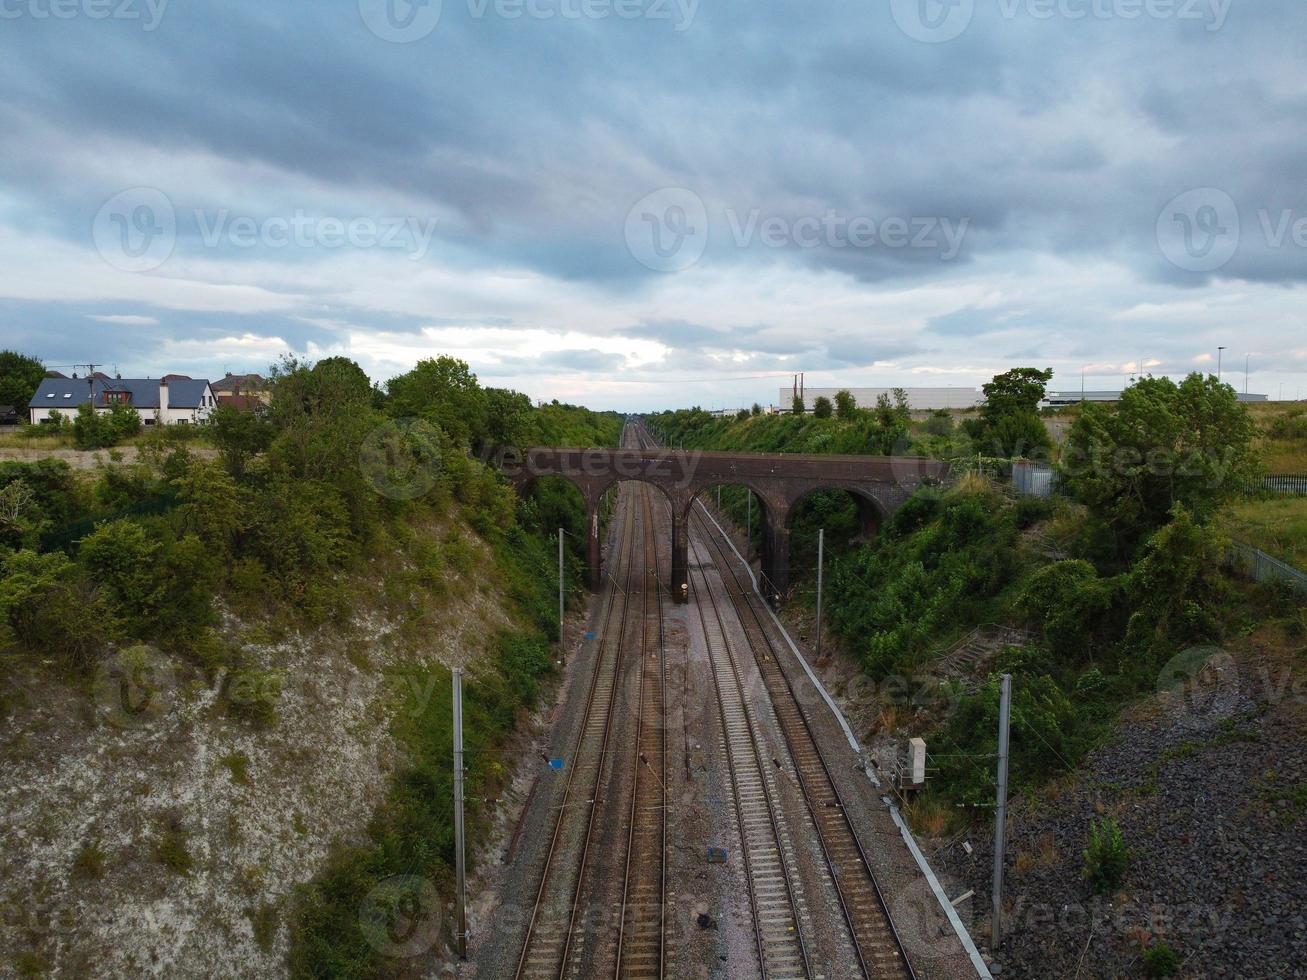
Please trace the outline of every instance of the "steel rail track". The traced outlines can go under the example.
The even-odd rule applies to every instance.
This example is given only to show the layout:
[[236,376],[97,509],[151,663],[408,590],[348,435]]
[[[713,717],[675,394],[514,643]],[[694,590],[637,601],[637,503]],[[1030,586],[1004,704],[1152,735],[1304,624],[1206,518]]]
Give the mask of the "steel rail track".
[[644,574],[642,593],[642,628],[636,739],[634,743],[634,778],[628,822],[627,848],[616,961],[616,977],[661,979],[665,976],[666,861],[666,683],[661,588],[654,516],[649,487],[638,485],[636,490],[644,520]]
[[[777,802],[756,736],[757,730],[744,695],[745,688],[737,660],[728,640],[723,617],[702,568],[690,569],[691,590],[709,657],[720,714],[752,913],[760,975],[765,978],[802,978],[812,975],[801,929],[792,869],[788,867],[776,813]],[[691,539],[689,546],[698,562],[698,550]]]
[[868,977],[899,977],[915,980],[915,974],[896,930],[883,895],[814,736],[787,675],[779,665],[776,648],[758,612],[752,590],[746,588],[715,531],[698,513],[691,513],[723,573],[722,581],[743,626],[796,768],[799,786],[818,830],[819,843],[836,888],[864,975]]
[[[626,610],[637,563],[634,558],[635,514],[624,513],[619,561],[601,631],[592,680],[563,795],[515,976],[520,980],[547,980],[564,975],[576,928],[577,901],[594,830],[600,779],[607,756],[614,702],[624,646]],[[614,612],[618,608],[616,641],[612,639]],[[579,851],[577,860],[569,861],[565,855]],[[625,588],[616,584],[617,577],[623,577]]]

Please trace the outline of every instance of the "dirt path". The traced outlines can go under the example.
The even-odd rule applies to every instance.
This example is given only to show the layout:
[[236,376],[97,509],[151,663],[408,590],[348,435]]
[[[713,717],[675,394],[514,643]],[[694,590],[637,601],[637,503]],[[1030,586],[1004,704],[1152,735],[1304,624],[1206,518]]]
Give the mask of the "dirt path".
[[[138,461],[139,452],[136,446],[128,446],[112,449],[88,450],[14,447],[10,446],[0,446],[0,461],[34,462],[43,459],[58,459],[66,461],[73,470],[92,471],[102,465],[133,465]],[[198,458],[207,459],[217,458],[218,451],[210,447],[190,447],[190,452]]]

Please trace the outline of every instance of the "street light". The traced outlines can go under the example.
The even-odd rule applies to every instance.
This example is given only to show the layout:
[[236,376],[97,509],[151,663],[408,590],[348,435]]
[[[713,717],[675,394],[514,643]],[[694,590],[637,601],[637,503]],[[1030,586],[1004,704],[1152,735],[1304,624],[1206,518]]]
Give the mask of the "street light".
[[1221,379],[1222,373],[1221,369],[1222,353],[1227,348],[1223,346],[1218,346],[1218,381]]

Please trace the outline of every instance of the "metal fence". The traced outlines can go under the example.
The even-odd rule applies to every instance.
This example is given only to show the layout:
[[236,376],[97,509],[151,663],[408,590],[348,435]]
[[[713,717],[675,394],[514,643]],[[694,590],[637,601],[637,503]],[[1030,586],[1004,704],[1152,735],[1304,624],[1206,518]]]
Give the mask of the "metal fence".
[[1020,496],[1048,497],[1053,494],[1056,482],[1056,473],[1052,465],[1027,461],[1015,461],[1011,472],[1013,487]]
[[1236,541],[1231,544],[1229,555],[1229,562],[1232,567],[1260,582],[1277,582],[1282,583],[1304,595],[1307,595],[1307,574],[1288,564],[1246,543]]
[[1307,496],[1307,475],[1282,475],[1267,475],[1251,483],[1247,488],[1250,493],[1259,494],[1267,494],[1284,497],[1299,496]]

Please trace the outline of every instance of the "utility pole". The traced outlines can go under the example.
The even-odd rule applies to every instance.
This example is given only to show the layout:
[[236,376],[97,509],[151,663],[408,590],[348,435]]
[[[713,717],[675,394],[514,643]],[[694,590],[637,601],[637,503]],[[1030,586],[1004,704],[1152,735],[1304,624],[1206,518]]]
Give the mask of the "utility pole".
[[817,588],[816,624],[816,656],[819,661],[821,657],[822,627],[823,585],[824,545],[824,528],[820,528],[818,537]]
[[565,594],[564,565],[564,529],[560,527],[558,533],[558,558],[559,606],[559,637],[560,649],[564,641]]
[[1246,354],[1245,363],[1245,395],[1247,395],[1249,391],[1249,370],[1250,354]]
[[454,813],[456,860],[456,944],[459,957],[465,961],[467,950],[465,843],[464,838],[464,777],[462,699],[462,668],[452,668],[453,699],[454,790]]
[[1008,781],[1009,739],[1012,676],[1004,673],[1001,678],[1001,694],[998,741],[998,780],[996,808],[992,902],[992,922],[991,951],[996,951],[1002,939],[1002,892],[1005,852],[1006,806]]

